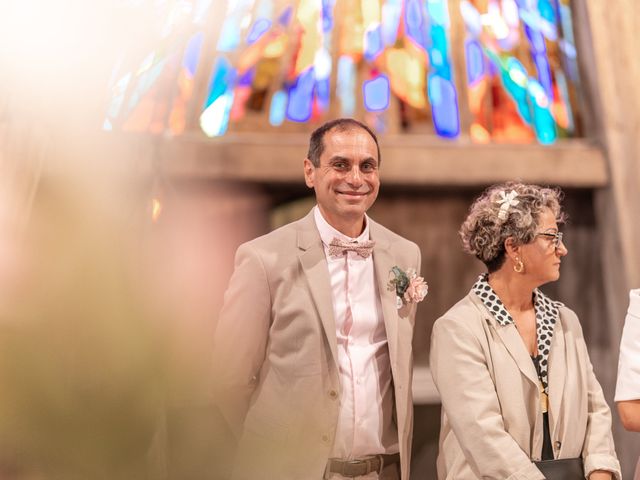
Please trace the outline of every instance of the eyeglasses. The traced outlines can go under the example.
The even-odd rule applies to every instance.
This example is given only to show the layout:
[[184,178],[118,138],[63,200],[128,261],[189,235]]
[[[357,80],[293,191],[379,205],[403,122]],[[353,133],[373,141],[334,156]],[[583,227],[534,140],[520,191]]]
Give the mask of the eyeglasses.
[[554,233],[548,232],[539,232],[541,233],[536,233],[536,235],[541,236],[545,236],[545,237],[553,239],[552,242],[555,248],[559,248],[560,244],[563,240],[563,232],[558,232]]

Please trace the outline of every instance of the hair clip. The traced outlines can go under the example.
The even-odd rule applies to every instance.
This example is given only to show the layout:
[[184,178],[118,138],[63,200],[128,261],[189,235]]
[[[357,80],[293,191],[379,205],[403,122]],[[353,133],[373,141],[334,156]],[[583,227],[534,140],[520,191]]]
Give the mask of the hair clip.
[[518,205],[520,202],[516,199],[518,196],[517,192],[514,189],[507,193],[504,190],[499,192],[500,198],[497,202],[500,206],[500,209],[498,213],[498,218],[503,221],[507,220],[509,207]]

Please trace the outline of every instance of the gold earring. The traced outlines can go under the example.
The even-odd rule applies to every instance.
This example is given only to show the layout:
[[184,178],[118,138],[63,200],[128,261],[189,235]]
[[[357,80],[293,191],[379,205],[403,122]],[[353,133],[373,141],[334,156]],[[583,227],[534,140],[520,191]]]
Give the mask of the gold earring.
[[514,264],[513,268],[516,273],[522,273],[524,270],[524,265],[521,259],[519,258],[518,258],[515,265]]

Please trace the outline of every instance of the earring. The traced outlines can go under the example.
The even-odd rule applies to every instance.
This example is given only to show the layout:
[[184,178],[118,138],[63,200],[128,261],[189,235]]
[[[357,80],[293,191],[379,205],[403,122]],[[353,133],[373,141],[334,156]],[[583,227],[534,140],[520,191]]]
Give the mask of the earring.
[[522,273],[524,270],[524,265],[521,259],[519,258],[518,258],[515,265],[514,264],[513,268],[516,273]]

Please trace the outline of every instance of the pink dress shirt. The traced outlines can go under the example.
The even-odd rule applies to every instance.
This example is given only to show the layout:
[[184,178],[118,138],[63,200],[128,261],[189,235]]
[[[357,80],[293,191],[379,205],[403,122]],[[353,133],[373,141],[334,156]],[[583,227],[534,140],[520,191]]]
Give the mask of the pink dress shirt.
[[[331,454],[331,458],[352,459],[382,453],[395,453],[399,451],[398,434],[393,419],[393,394],[389,352],[379,293],[376,282],[372,256],[364,258],[350,251],[339,257],[331,257],[328,252],[328,245],[335,236],[347,242],[369,240],[369,225],[367,217],[364,231],[357,239],[347,237],[328,224],[316,205],[314,212],[315,221],[324,245],[331,283],[334,316],[336,327],[339,372],[341,385],[340,408],[336,434]],[[375,473],[370,478],[378,478]]]

